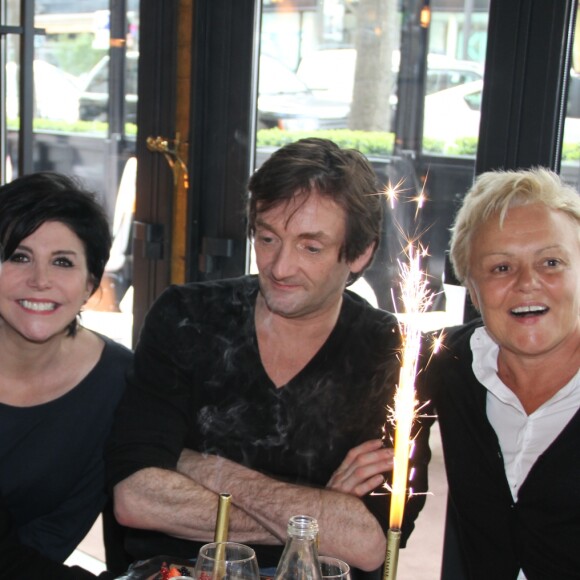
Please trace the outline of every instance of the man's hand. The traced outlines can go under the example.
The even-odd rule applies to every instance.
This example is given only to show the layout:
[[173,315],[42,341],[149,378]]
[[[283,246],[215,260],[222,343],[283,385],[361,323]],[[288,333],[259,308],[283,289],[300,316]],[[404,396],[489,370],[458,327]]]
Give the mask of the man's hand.
[[381,439],[367,441],[350,450],[341,464],[331,477],[326,486],[327,488],[356,496],[360,498],[368,493],[383,483],[384,479],[383,473],[392,470],[394,453],[393,449],[383,448]]

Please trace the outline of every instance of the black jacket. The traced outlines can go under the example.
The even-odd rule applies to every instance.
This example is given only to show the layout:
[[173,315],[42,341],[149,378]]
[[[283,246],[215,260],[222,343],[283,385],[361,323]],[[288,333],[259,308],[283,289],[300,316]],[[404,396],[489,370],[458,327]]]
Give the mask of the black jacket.
[[502,454],[496,434],[486,416],[486,390],[473,375],[470,339],[476,327],[481,326],[481,321],[474,322],[449,330],[442,351],[431,361],[422,377],[421,392],[423,398],[431,401],[439,420],[452,507],[457,513],[461,551],[469,571],[469,577],[474,579],[515,580],[521,567],[528,580],[577,579],[580,575],[580,410],[536,462],[519,490],[517,503],[513,501],[505,472]]

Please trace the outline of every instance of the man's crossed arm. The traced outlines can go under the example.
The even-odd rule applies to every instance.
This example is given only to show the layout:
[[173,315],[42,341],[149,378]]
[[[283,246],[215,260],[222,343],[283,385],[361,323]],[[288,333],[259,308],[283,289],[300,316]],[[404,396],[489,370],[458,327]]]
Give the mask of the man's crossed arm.
[[214,532],[215,520],[219,492],[232,493],[232,505],[230,515],[229,539],[243,543],[280,544],[285,542],[288,518],[299,513],[313,516],[318,520],[320,531],[320,553],[343,559],[353,566],[365,570],[374,570],[383,563],[385,550],[385,536],[379,524],[360,498],[382,483],[383,473],[392,469],[392,449],[383,449],[380,440],[371,440],[351,450],[330,479],[325,489],[285,483],[221,457],[183,450],[176,472],[155,468],[147,468],[130,476],[115,487],[115,510],[117,517],[122,524],[132,527],[157,530],[177,537],[200,541],[212,541]]

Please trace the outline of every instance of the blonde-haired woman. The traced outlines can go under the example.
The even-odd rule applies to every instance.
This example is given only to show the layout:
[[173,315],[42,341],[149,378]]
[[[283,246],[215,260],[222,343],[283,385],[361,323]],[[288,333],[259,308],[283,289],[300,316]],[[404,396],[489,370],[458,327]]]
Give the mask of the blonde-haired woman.
[[425,397],[432,401],[440,424],[449,485],[450,508],[457,519],[460,550],[467,577],[496,580],[578,578],[580,573],[580,240],[580,195],[552,172],[539,169],[482,173],[466,196],[453,227],[450,254],[457,278],[463,282],[482,318],[448,331],[442,351],[433,359],[424,374]]

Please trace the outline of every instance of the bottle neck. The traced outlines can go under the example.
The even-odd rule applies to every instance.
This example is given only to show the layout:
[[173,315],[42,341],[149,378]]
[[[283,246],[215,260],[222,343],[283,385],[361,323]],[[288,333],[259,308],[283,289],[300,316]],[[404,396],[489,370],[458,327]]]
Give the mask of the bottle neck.
[[318,537],[318,525],[317,520],[309,516],[299,515],[290,518],[287,529],[288,537],[292,538],[314,540]]

